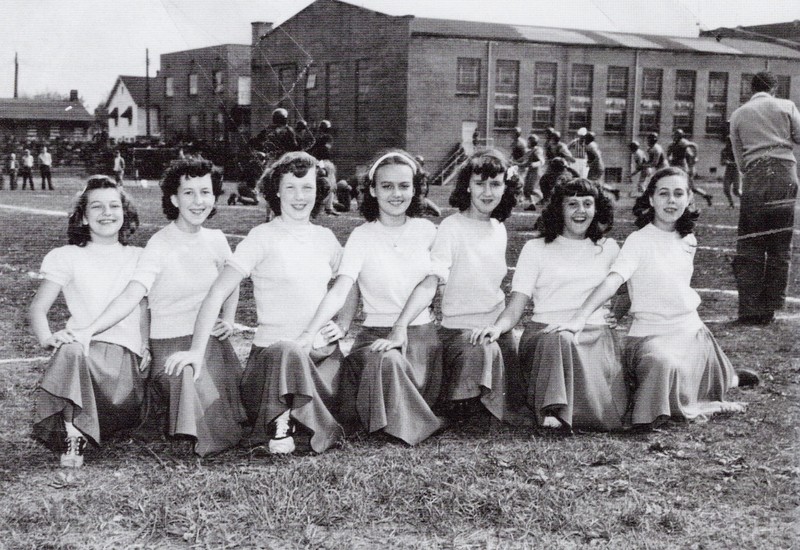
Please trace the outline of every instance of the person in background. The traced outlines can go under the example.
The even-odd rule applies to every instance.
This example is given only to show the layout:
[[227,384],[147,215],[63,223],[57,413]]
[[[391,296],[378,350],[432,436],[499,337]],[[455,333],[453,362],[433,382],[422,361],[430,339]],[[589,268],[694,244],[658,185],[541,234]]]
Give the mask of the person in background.
[[637,196],[643,193],[647,183],[648,177],[648,159],[647,155],[641,148],[639,142],[633,140],[629,145],[631,156],[630,173],[631,171],[631,183],[633,184],[635,180],[635,176],[639,175],[635,191],[632,188],[629,193],[629,197]]
[[666,157],[666,155],[661,145],[658,143],[659,137],[657,133],[653,132],[648,134],[646,139],[648,148],[647,150],[648,162],[648,178],[656,171],[669,166]]
[[576,171],[567,165],[565,159],[558,157],[551,160],[548,164],[547,170],[540,179],[539,183],[543,197],[541,202],[545,203],[549,201],[553,190],[558,183],[562,181],[568,181],[573,179],[579,177]]
[[329,120],[322,120],[319,124],[318,129],[313,146],[310,148],[309,153],[319,160],[330,160],[332,157],[332,146],[333,140],[331,132],[333,128]]
[[26,184],[29,183],[31,192],[34,190],[34,186],[32,174],[33,174],[34,158],[29,149],[25,149],[21,159],[20,174],[22,178],[22,184],[21,188],[23,191],[26,187]]
[[548,159],[551,160],[555,158],[563,158],[568,164],[574,164],[576,159],[573,156],[565,144],[561,140],[561,136],[560,132],[553,130],[550,135],[547,146],[548,150]]
[[680,129],[676,129],[673,134],[673,143],[667,148],[667,159],[670,165],[681,168],[688,176],[689,185],[693,193],[697,194],[705,199],[709,207],[712,206],[713,196],[695,184],[695,180],[696,172],[695,168],[698,158],[698,147],[696,143],[688,140],[685,136],[685,132]]
[[[48,152],[47,147],[43,146],[38,157],[41,179],[41,189],[44,190],[46,189],[53,190],[52,177],[52,161],[53,163],[52,155]],[[45,185],[47,182],[47,188]]]
[[9,157],[7,165],[7,169],[9,177],[9,189],[13,191],[17,189],[17,176],[19,168],[19,163],[16,157],[15,153],[11,153]]
[[302,119],[298,119],[295,125],[295,132],[298,142],[299,150],[308,152],[313,147],[315,140],[313,133],[309,130],[307,122]]
[[536,201],[542,199],[542,193],[539,186],[539,182],[542,168],[545,163],[545,154],[542,148],[538,145],[539,141],[536,134],[531,133],[528,137],[528,152],[525,159],[526,169],[524,181],[523,192],[524,198],[528,200],[528,204],[525,208],[526,211],[536,211]]
[[791,250],[798,185],[797,165],[792,146],[800,143],[800,114],[796,105],[791,101],[774,97],[778,84],[776,77],[769,71],[756,73],[752,81],[753,97],[732,114],[730,121],[732,147],[737,166],[743,175],[743,190],[740,206],[737,246],[734,268],[739,296],[739,321],[745,324],[767,324],[773,321],[775,312],[784,305],[791,261]]
[[604,191],[614,196],[615,200],[619,200],[620,192],[616,187],[604,183],[605,167],[601,151],[596,141],[596,135],[592,132],[586,132],[583,138],[587,163],[588,172],[587,179],[600,185]]
[[115,153],[115,156],[113,160],[113,170],[115,179],[118,185],[124,185],[124,181],[125,161],[122,156],[120,151],[118,149]]
[[297,136],[295,132],[288,124],[289,112],[283,108],[277,108],[272,113],[271,117],[272,123],[271,128],[267,131],[262,143],[260,145],[263,151],[267,154],[270,164],[278,159],[287,152],[295,151],[299,150],[299,146]]
[[742,189],[741,173],[739,171],[735,161],[730,133],[731,132],[727,131],[724,140],[725,144],[720,154],[720,163],[725,169],[723,179],[723,192],[728,202],[731,209],[736,207],[732,196],[741,197]]
[[577,130],[576,137],[567,144],[567,147],[574,158],[572,164],[572,168],[578,173],[580,177],[587,177],[589,158],[587,154],[586,147],[588,144],[586,138],[588,131],[585,127],[582,127]]

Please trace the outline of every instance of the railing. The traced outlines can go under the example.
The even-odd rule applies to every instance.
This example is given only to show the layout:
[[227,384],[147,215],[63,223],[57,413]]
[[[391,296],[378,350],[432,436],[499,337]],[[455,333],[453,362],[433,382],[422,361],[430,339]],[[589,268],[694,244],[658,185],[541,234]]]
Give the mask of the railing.
[[457,166],[466,158],[466,154],[462,145],[458,142],[454,147],[449,155],[443,164],[441,169],[432,177],[431,184],[436,185],[447,185],[451,176],[453,175]]

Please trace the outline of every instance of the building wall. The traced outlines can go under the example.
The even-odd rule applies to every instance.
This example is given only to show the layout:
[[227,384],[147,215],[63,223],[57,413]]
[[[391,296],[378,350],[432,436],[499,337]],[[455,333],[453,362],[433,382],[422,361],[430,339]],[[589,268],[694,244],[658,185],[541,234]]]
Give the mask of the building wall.
[[[375,152],[384,148],[406,146],[407,108],[408,18],[389,16],[342,3],[321,1],[316,2],[270,33],[253,49],[252,76],[252,134],[256,135],[270,124],[271,112],[279,106],[288,109],[292,125],[300,117],[308,120],[310,128],[315,128],[320,120],[327,119],[332,123],[334,136],[333,157],[341,176],[349,177],[357,166],[364,165]],[[362,101],[357,102],[358,67],[364,67],[368,62],[369,87],[362,86]],[[331,63],[338,63],[339,83],[337,87],[329,86],[328,70]],[[279,81],[280,74],[295,76],[285,76],[286,91],[282,90]],[[309,59],[303,50],[314,60],[309,66]]]
[[6,141],[47,143],[55,140],[66,141],[87,141],[91,139],[90,129],[93,122],[32,120],[6,120],[0,119],[0,138]]
[[[146,121],[144,107],[139,107],[135,102],[125,84],[122,82],[116,87],[114,95],[109,101],[108,108],[109,114],[116,108],[119,115],[123,114],[130,106],[132,110],[132,118],[129,120],[120,116],[108,119],[108,129],[109,137],[119,141],[133,141],[139,136],[146,136]],[[150,106],[150,135],[156,137],[160,135],[160,111],[158,107]]]
[[[740,105],[740,76],[768,68],[779,75],[791,75],[791,99],[800,105],[800,61],[782,60],[715,54],[642,51],[614,48],[556,45],[415,36],[409,45],[408,149],[426,156],[429,171],[435,172],[462,137],[462,122],[476,121],[481,136],[508,152],[512,139],[511,128],[494,128],[494,97],[497,60],[517,61],[519,65],[517,116],[516,124],[526,135],[532,127],[535,66],[537,62],[557,62],[557,82],[554,125],[565,141],[575,137],[575,130],[568,130],[570,77],[574,64],[592,65],[591,123],[586,126],[596,134],[607,168],[621,169],[624,181],[629,181],[629,158],[628,145],[633,138],[644,144],[644,134],[639,131],[639,112],[643,68],[659,68],[663,70],[660,128],[661,143],[666,147],[671,140],[675,102],[676,70],[695,70],[694,111],[692,139],[699,145],[698,174],[708,177],[720,175],[719,154],[723,144],[718,134],[707,134],[709,73],[713,71],[727,73],[728,79],[725,119]],[[605,131],[608,66],[628,67],[625,125],[623,131]],[[456,90],[456,73],[459,56],[481,59],[479,94],[459,94]]]
[[[162,118],[161,123],[165,140],[202,140],[208,142],[215,141],[238,140],[235,135],[236,125],[232,113],[237,107],[237,93],[238,77],[250,75],[250,45],[222,45],[161,55],[161,68],[159,74],[163,95],[159,100]],[[190,95],[189,74],[197,74],[197,94]],[[216,86],[214,75],[217,70],[221,72],[223,80],[221,87]],[[172,78],[173,96],[167,95],[168,88],[166,83],[168,78]],[[219,114],[223,115],[221,122],[216,118]],[[192,120],[196,121],[197,125],[189,126]]]

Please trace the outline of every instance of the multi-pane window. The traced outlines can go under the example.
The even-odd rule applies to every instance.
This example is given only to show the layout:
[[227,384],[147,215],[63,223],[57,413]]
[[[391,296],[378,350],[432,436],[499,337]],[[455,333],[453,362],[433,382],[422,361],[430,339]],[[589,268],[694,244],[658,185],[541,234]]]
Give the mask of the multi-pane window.
[[518,115],[519,73],[519,62],[514,60],[497,60],[496,65],[494,121],[495,128],[512,128],[517,125]]
[[312,65],[308,71],[304,89],[304,109],[303,113],[306,121],[312,120],[313,121],[323,118],[320,111],[320,90],[321,86],[317,86],[319,77],[317,67]]
[[296,69],[295,65],[286,65],[278,68],[278,73],[279,87],[278,91],[279,97],[278,105],[282,107],[287,107],[291,105],[290,96],[293,92],[293,88],[295,84],[296,76]]
[[456,94],[467,94],[474,95],[480,93],[480,84],[481,62],[480,58],[464,58],[458,57],[457,63]]
[[225,130],[225,118],[224,113],[218,111],[212,120],[212,139],[219,141],[224,141],[225,135],[224,128]]
[[200,137],[200,114],[189,114],[188,117],[188,129],[190,137]]
[[369,101],[372,84],[371,73],[371,65],[369,59],[360,59],[356,61],[356,103],[355,124],[356,128],[368,128],[369,114]]
[[239,76],[237,83],[237,104],[241,106],[247,106],[251,104],[251,76]]
[[339,62],[327,63],[326,70],[326,118],[330,119],[334,118],[333,113],[340,104],[341,90],[341,70]]
[[223,93],[224,89],[224,74],[221,70],[217,70],[213,72],[214,93],[218,94]]
[[555,125],[555,106],[557,75],[557,64],[549,62],[536,62],[534,72],[534,88],[533,105],[532,128],[540,131]]
[[740,103],[744,103],[748,101],[752,95],[752,81],[755,74],[746,73],[741,74],[740,93]]
[[576,64],[572,66],[572,73],[570,83],[569,111],[568,128],[571,130],[576,130],[582,127],[590,128],[591,124],[591,111],[593,76],[593,65]]
[[676,70],[675,91],[675,101],[673,111],[673,131],[680,129],[688,136],[691,136],[693,132],[694,112],[694,101],[696,72],[688,70]]
[[720,135],[725,130],[728,90],[728,73],[724,72],[711,72],[709,75],[709,80],[707,104],[706,129],[706,134],[715,135]]
[[642,83],[640,107],[640,114],[639,129],[640,133],[659,132],[661,108],[663,73],[662,69],[645,68],[642,74]]
[[778,83],[777,89],[774,97],[785,99],[790,99],[790,87],[791,81],[790,76],[786,75],[776,75]]
[[198,95],[198,74],[193,73],[188,75],[188,85],[189,95]]
[[625,131],[626,121],[628,86],[628,67],[608,67],[607,90],[605,104],[605,132],[621,132]]
[[174,77],[165,77],[165,96],[168,97],[173,97],[174,95]]

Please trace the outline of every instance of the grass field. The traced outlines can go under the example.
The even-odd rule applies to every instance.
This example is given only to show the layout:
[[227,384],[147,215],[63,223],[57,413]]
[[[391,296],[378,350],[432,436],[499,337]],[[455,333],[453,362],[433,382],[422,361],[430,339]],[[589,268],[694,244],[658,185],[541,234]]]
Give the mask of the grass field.
[[[735,326],[736,298],[731,268],[738,211],[724,207],[719,186],[710,185],[718,200],[712,208],[705,208],[696,232],[699,243],[693,285],[704,299],[699,311],[735,365],[752,367],[762,374],[765,384],[751,391],[732,390],[731,399],[749,402],[746,413],[717,416],[706,422],[680,423],[646,433],[616,435],[584,433],[569,436],[498,426],[484,418],[446,430],[413,449],[380,437],[360,437],[322,455],[274,456],[242,447],[206,460],[192,456],[188,443],[168,441],[155,433],[121,435],[87,456],[87,466],[71,473],[58,469],[57,458],[31,439],[32,393],[46,363],[27,325],[24,312],[38,285],[36,273],[46,251],[66,243],[66,212],[72,196],[84,183],[76,178],[55,178],[56,192],[0,191],[0,481],[0,548],[421,548],[800,548],[800,423],[800,330],[800,255],[795,251],[789,303],[776,324],[766,327]],[[261,207],[221,207],[208,226],[224,229],[233,247],[250,228],[264,220],[263,202]],[[143,223],[133,242],[141,247],[165,221],[160,211],[160,190],[130,186]],[[509,222],[508,264],[513,266],[536,217],[518,211]],[[331,228],[342,243],[361,219],[354,213],[333,217],[322,215],[318,222]],[[633,230],[630,198],[620,200],[613,236],[620,242]],[[246,327],[256,324],[251,286],[244,284],[237,321]],[[236,335],[237,350],[244,361],[249,347],[247,331]],[[67,315],[60,301],[50,321],[57,328]],[[439,205],[447,204],[447,190],[433,188],[430,195]]]

